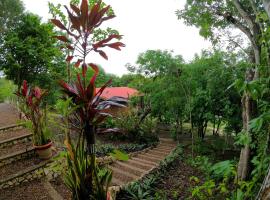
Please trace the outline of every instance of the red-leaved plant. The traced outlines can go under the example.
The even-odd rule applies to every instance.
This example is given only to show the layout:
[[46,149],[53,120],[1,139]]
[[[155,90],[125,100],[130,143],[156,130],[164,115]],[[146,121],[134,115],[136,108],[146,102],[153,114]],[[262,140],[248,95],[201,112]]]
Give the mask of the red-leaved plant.
[[[74,51],[73,56],[67,56],[66,61],[70,64],[74,59],[74,67],[81,67],[81,74],[77,74],[77,80],[73,83],[67,83],[60,80],[60,85],[64,94],[69,98],[76,107],[75,111],[70,118],[71,126],[79,129],[78,144],[74,146],[69,138],[65,141],[68,151],[67,161],[70,173],[66,181],[67,184],[72,191],[74,199],[106,199],[108,186],[111,179],[111,172],[107,172],[103,177],[98,176],[98,170],[95,161],[95,140],[96,126],[103,121],[110,115],[106,111],[112,106],[122,106],[115,98],[102,101],[100,97],[105,88],[110,85],[111,80],[104,84],[98,92],[96,90],[95,82],[99,72],[98,66],[93,63],[87,63],[86,58],[90,52],[96,52],[105,59],[109,59],[107,55],[101,48],[108,47],[118,50],[126,45],[118,41],[122,36],[115,34],[110,35],[105,39],[99,41],[93,42],[93,31],[105,21],[116,17],[109,14],[110,6],[102,7],[102,2],[100,1],[92,5],[88,4],[88,0],[82,0],[80,7],[71,4],[69,9],[65,5],[71,25],[68,29],[60,20],[54,19],[51,20],[52,23],[66,33],[68,37],[64,35],[56,36],[60,41],[64,42],[66,48]],[[91,79],[87,82],[86,73],[88,66],[94,70],[94,74]],[[110,41],[117,40],[113,42]]]
[[48,130],[46,120],[47,122],[46,113],[46,109],[42,107],[42,102],[47,93],[46,91],[41,89],[38,87],[30,88],[28,85],[26,80],[24,80],[22,86],[20,90],[16,92],[16,94],[20,99],[20,105],[19,105],[21,110],[25,115],[27,119],[31,121],[31,127],[33,134],[34,141],[34,145],[44,145],[48,143],[49,141]]

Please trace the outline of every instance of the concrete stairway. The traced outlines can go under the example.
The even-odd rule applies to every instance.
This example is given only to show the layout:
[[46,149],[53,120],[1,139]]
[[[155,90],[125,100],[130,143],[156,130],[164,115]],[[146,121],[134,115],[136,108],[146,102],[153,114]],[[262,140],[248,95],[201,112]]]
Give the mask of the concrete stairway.
[[170,139],[164,138],[159,139],[161,140],[160,144],[156,147],[145,152],[140,153],[133,157],[132,157],[127,161],[117,161],[108,167],[112,169],[113,173],[112,186],[122,186],[134,181],[138,180],[147,174],[152,170],[157,167],[158,167],[160,161],[164,159],[176,146],[176,142]]

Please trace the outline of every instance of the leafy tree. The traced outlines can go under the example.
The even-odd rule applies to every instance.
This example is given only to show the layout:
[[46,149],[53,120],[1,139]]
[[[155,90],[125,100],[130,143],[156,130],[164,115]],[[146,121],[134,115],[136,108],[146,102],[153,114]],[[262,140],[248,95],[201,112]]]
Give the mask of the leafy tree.
[[138,90],[143,92],[144,91],[144,87],[149,81],[150,80],[146,77],[140,74],[136,74],[128,73],[130,74],[125,74],[118,78],[116,77],[114,77],[113,82],[113,86],[120,87],[127,87],[136,88]]
[[[239,104],[241,103],[239,94],[233,89],[227,90],[228,86],[234,81],[237,76],[237,68],[233,68],[233,63],[229,62],[231,56],[222,52],[203,52],[201,56],[197,56],[193,61],[185,66],[181,77],[183,80],[182,82],[187,85],[191,98],[190,104],[192,121],[192,125],[198,127],[198,135],[203,138],[205,134],[208,121],[214,124],[213,134],[217,134],[221,123],[230,121],[232,117],[232,113],[234,113],[236,118],[241,118]],[[239,125],[233,128],[239,129]]]
[[64,72],[64,63],[59,59],[63,58],[61,51],[57,47],[56,41],[53,37],[54,34],[52,25],[44,23],[43,24],[38,16],[31,14],[26,14],[22,16],[21,20],[15,28],[7,32],[4,38],[4,42],[0,49],[1,54],[0,59],[0,69],[4,71],[7,79],[12,80],[19,88],[21,85],[23,80],[27,80],[28,83],[38,85],[50,90],[55,91],[56,87],[55,80],[63,76]]
[[3,33],[8,30],[14,27],[18,22],[23,13],[24,9],[24,8],[23,4],[21,0],[1,0],[0,3],[0,35],[2,36]]
[[172,51],[169,51],[165,50],[166,51],[158,50],[148,50],[145,52],[140,54],[136,62],[138,65],[137,72],[145,75],[150,77],[159,76],[163,74],[165,74],[169,72],[178,74],[181,71],[178,71],[177,66],[181,65],[184,61],[182,57],[183,56],[177,55],[178,56],[173,56]]
[[[223,52],[210,52],[204,51],[201,56],[196,56],[192,62],[188,63],[184,63],[180,56],[173,56],[171,52],[158,50],[159,51],[150,51],[140,54],[137,63],[140,64],[136,67],[131,67],[137,72],[147,75],[146,79],[139,89],[145,94],[146,101],[150,102],[152,114],[162,120],[175,124],[175,130],[182,129],[182,125],[185,120],[191,121],[192,127],[197,127],[199,136],[203,139],[208,122],[212,122],[214,126],[213,134],[217,134],[220,127],[221,122],[227,122],[232,121],[232,118],[241,118],[241,113],[239,107],[241,103],[239,94],[233,89],[227,90],[228,86],[239,76],[241,68],[231,67],[237,64],[237,62],[233,55],[226,54]],[[231,127],[238,133],[240,124],[235,124]]]
[[[139,87],[138,89],[145,94],[145,101],[151,105],[151,109],[152,115],[156,116],[161,120],[175,124],[175,128],[177,129],[181,126],[184,119],[184,110],[185,100],[184,96],[183,91],[179,89],[181,86],[181,81],[179,78],[181,74],[182,69],[181,68],[184,62],[182,57],[178,55],[174,56],[172,51],[152,50],[148,50],[138,56],[137,62],[138,66],[136,67],[129,67],[133,71],[137,72],[136,82]],[[135,83],[133,80],[133,84]]]

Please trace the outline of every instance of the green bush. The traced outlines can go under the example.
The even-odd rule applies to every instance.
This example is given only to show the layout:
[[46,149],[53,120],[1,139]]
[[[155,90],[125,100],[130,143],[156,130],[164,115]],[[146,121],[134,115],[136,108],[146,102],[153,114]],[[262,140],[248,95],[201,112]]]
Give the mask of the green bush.
[[187,161],[188,165],[189,164],[193,167],[195,167],[199,169],[205,173],[208,174],[210,174],[211,168],[212,165],[207,156],[197,156],[193,159],[191,156]]
[[211,174],[214,178],[220,180],[224,178],[224,177],[229,178],[231,178],[235,176],[235,166],[236,166],[234,162],[230,160],[224,160],[226,161],[222,161],[215,164],[210,168]]
[[150,144],[137,144],[133,143],[135,144],[123,144],[116,146],[115,146],[111,144],[107,144],[101,145],[97,147],[97,156],[105,156],[112,152],[113,152],[113,150],[117,149],[121,151],[129,153],[132,152],[139,151],[146,148],[150,146]]
[[0,78],[0,102],[4,102],[3,101],[8,99],[9,100],[15,97],[14,93],[16,89],[16,87],[13,83],[12,81],[7,80],[4,78]]

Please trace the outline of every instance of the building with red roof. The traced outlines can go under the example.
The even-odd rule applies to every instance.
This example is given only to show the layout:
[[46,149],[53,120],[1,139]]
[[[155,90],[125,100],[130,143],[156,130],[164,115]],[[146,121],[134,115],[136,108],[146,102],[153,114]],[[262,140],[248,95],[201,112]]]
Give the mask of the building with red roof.
[[[108,99],[114,97],[121,97],[127,99],[128,99],[133,96],[139,96],[139,91],[133,88],[125,87],[108,87],[107,89],[106,87],[101,96],[101,98],[106,99]],[[97,93],[100,89],[101,88],[97,88]]]

